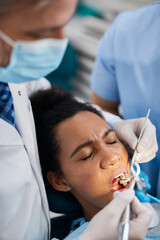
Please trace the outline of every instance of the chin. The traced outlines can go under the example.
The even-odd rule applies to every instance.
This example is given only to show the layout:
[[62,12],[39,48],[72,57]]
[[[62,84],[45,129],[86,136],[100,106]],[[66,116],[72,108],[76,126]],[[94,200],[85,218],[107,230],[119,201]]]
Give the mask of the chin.
[[104,204],[101,205],[101,208],[103,208],[110,203],[113,199],[113,191],[110,191],[109,196],[106,196],[108,197],[104,200]]

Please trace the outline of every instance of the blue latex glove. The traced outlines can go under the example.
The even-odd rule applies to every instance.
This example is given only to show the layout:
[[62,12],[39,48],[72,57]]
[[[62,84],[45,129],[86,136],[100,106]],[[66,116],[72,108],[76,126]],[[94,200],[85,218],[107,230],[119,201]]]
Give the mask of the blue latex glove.
[[145,184],[143,185],[145,185],[143,189],[139,189],[135,188],[135,193],[138,199],[142,202],[151,202],[151,199],[148,197],[146,195],[147,190],[150,190],[151,188],[151,186],[149,182],[149,178],[148,175],[141,170],[139,177],[143,179]]

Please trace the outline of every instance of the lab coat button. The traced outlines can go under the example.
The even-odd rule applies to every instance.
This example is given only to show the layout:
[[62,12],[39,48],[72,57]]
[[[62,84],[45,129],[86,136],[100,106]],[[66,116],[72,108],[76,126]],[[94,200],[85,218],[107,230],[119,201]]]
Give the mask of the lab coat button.
[[18,95],[21,96],[21,91],[18,91]]

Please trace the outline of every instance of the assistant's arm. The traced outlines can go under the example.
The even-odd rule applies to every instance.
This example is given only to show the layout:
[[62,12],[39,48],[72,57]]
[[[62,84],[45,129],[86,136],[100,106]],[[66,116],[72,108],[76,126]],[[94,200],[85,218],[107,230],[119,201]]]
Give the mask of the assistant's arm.
[[115,114],[118,115],[118,106],[120,101],[115,70],[115,60],[114,41],[116,29],[116,25],[118,20],[118,18],[117,18],[110,28],[107,31],[101,39],[98,47],[98,51],[94,67],[91,78],[91,87],[92,91],[91,98],[91,103],[99,105],[104,111],[110,112]]
[[91,97],[91,103],[94,104],[98,105],[99,106],[105,111],[118,115],[118,111],[119,101],[112,101],[106,100],[100,97],[93,91],[92,90]]

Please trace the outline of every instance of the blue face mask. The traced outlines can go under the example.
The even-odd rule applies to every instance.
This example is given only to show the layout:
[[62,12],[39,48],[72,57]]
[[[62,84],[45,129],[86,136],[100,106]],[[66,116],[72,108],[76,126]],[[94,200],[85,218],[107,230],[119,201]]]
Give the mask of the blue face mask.
[[41,40],[33,41],[17,41],[15,42],[2,32],[0,30],[0,38],[6,42],[13,47],[12,51],[9,65],[6,67],[0,67],[0,81],[5,83],[10,82],[15,83],[19,83],[36,80],[40,78],[45,76],[51,72],[57,69],[61,62],[65,52],[68,43],[68,39],[52,39],[50,38]]

